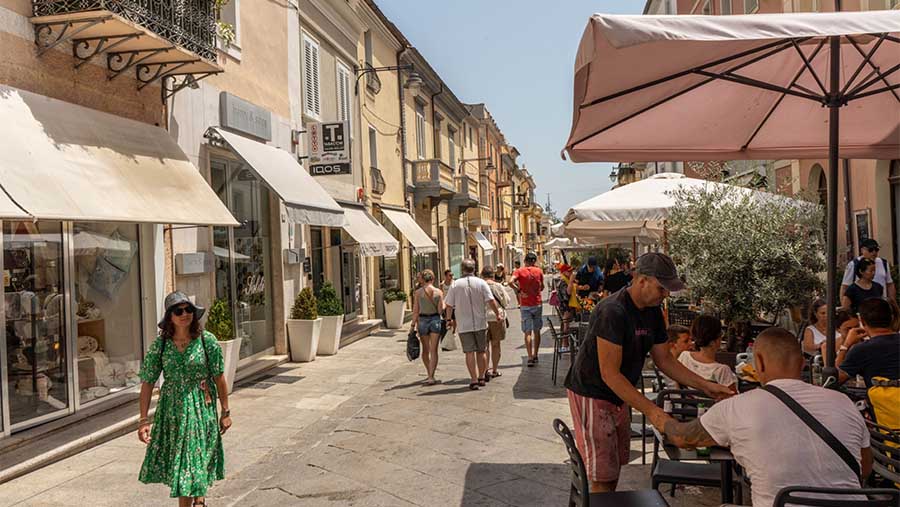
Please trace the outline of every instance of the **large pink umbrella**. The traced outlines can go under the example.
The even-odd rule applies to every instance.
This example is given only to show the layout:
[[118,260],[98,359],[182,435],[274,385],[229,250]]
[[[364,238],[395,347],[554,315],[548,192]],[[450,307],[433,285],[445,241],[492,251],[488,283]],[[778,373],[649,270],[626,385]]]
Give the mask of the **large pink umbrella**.
[[[896,159],[900,154],[900,10],[844,13],[772,14],[740,16],[631,16],[593,15],[586,28],[576,58],[573,126],[565,149],[574,162],[616,161],[623,162],[676,160],[697,161],[751,159],[828,158],[828,276],[827,297],[830,308],[836,307],[835,285],[838,157]],[[828,363],[834,364],[834,311],[829,312]]]

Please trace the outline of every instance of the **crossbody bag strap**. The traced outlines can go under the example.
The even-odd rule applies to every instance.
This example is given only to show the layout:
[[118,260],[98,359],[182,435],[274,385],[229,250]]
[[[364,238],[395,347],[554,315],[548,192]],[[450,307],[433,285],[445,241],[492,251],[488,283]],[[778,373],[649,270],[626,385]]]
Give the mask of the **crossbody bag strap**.
[[764,386],[763,389],[776,397],[782,402],[793,412],[837,454],[847,465],[853,472],[857,478],[861,477],[861,473],[860,466],[856,459],[844,445],[823,425],[817,420],[804,408],[799,403],[778,387],[769,384]]

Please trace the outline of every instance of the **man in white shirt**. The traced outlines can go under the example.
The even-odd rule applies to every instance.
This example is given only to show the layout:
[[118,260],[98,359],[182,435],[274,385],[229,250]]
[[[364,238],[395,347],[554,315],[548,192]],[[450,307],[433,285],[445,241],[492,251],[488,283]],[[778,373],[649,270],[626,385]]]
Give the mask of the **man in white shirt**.
[[487,370],[486,343],[488,326],[486,316],[487,306],[491,308],[498,320],[501,320],[499,308],[490,288],[485,281],[475,276],[476,265],[472,259],[465,259],[461,265],[462,277],[454,281],[444,299],[446,316],[449,324],[459,335],[466,361],[467,368],[471,377],[469,388],[475,390],[485,385],[485,374]]
[[896,287],[891,275],[889,264],[886,259],[878,257],[879,245],[875,239],[868,238],[860,241],[860,250],[861,256],[849,261],[846,267],[840,290],[840,298],[844,296],[845,292],[856,280],[856,265],[860,259],[864,258],[872,260],[875,264],[876,268],[875,277],[873,281],[879,283],[883,288],[883,297],[889,300],[894,300],[896,297]]
[[[773,394],[763,389],[756,389],[716,403],[698,419],[682,424],[670,418],[664,425],[665,438],[676,446],[689,448],[716,445],[729,447],[736,460],[745,470],[752,483],[752,503],[754,507],[771,507],[779,490],[788,486],[860,488],[860,479],[843,459],[786,405]],[[865,423],[855,406],[844,394],[807,384],[800,380],[803,358],[799,343],[791,333],[780,328],[769,328],[758,336],[755,348],[756,369],[762,384],[778,387],[807,411],[843,444],[860,465],[863,477],[867,477],[873,467],[869,436]]]

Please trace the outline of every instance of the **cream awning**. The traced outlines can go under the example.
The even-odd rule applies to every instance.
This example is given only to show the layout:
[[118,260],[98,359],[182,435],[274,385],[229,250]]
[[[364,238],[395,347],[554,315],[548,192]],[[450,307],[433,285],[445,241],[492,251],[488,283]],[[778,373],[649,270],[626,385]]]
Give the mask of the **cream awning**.
[[399,242],[364,209],[345,205],[343,207],[346,222],[343,226],[346,232],[358,242],[360,251],[363,256],[383,256],[392,257],[396,256],[399,250]]
[[401,232],[415,249],[417,254],[430,254],[438,251],[437,245],[415,221],[410,214],[404,211],[400,211],[382,208],[384,214]]
[[30,216],[38,219],[181,224],[238,225],[236,221],[171,136],[161,128],[7,86],[0,86],[0,184],[5,194],[0,201],[0,213],[10,219],[8,212],[16,212],[5,201],[7,195]]
[[288,152],[212,126],[207,132],[206,136],[215,142],[222,141],[245,162],[249,167],[285,203],[289,221],[293,223],[332,227],[343,227],[344,215],[341,207]]
[[495,249],[489,240],[485,237],[483,233],[476,231],[471,233],[471,236],[482,250],[485,255],[490,255]]

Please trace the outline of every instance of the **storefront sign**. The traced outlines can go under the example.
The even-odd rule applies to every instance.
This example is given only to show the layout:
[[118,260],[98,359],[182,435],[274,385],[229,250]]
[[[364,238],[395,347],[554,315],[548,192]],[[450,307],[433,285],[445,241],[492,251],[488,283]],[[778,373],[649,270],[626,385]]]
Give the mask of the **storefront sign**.
[[229,129],[245,133],[266,141],[272,141],[271,113],[265,109],[250,103],[226,92],[220,92],[220,125]]
[[[319,165],[332,164],[345,164],[349,167],[351,161],[350,154],[350,126],[348,121],[340,122],[325,123],[311,122],[306,125],[308,144],[308,155],[311,164]],[[319,174],[346,174],[342,172],[328,172]]]
[[193,253],[184,253],[176,254],[175,259],[176,269],[176,273],[180,275],[187,275],[208,273],[213,271],[213,257],[204,252],[197,252]]
[[346,174],[351,174],[351,163],[331,163],[329,164],[316,164],[310,166],[310,175],[316,176]]

